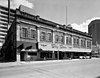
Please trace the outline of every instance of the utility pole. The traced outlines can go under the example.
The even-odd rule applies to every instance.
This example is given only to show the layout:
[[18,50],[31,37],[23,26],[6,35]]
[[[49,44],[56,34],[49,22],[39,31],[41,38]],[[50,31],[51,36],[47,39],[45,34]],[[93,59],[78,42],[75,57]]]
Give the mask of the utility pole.
[[9,30],[10,20],[10,0],[8,0],[8,27],[7,27]]
[[66,7],[66,27],[67,25],[67,5]]

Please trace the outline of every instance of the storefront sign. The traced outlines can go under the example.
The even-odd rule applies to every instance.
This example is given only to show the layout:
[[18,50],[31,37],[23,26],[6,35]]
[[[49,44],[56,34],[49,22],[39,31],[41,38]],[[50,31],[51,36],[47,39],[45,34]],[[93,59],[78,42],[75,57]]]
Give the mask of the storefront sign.
[[51,44],[52,49],[53,48],[57,48],[58,50],[59,46],[55,44]]
[[46,47],[48,45],[46,44],[40,44],[41,46]]
[[89,50],[87,49],[74,48],[70,45],[57,44],[47,43],[46,43],[42,42],[44,43],[39,43],[39,49],[41,49],[47,51],[62,51],[66,52],[66,51],[79,52],[91,52],[89,48]]
[[67,49],[67,46],[63,45],[60,45],[60,49]]
[[39,43],[39,49],[47,50],[54,51],[59,51],[57,50],[62,51],[66,51],[68,49],[67,46],[68,45],[58,44],[54,44],[50,43],[52,44],[48,43]]

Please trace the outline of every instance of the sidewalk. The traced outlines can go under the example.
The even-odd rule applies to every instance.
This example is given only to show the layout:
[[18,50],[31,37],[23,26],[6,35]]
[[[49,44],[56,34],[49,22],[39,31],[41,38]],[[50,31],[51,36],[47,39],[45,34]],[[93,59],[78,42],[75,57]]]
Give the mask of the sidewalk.
[[[74,59],[70,60],[66,59],[67,60],[52,60],[40,61],[33,61],[21,62],[12,62],[4,63],[0,63],[0,68],[4,68],[7,67],[5,68],[10,67],[17,66],[27,64],[36,64],[41,63],[39,64],[44,63],[49,63],[62,62],[74,61],[83,60],[92,60],[90,59]],[[94,59],[100,59],[100,58],[91,58]]]

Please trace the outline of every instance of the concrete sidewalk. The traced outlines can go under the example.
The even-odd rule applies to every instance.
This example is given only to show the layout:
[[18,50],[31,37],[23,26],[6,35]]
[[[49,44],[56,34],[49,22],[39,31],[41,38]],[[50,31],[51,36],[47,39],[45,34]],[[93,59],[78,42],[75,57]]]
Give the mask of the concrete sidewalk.
[[96,59],[100,59],[100,58],[94,58],[90,59],[77,59],[67,60],[69,59],[63,60],[52,60],[40,61],[31,61],[19,62],[10,62],[4,63],[0,63],[0,68],[4,68],[16,66],[27,64],[37,64],[41,63],[39,64],[44,63],[49,63],[62,62],[74,61],[83,60],[89,60]]

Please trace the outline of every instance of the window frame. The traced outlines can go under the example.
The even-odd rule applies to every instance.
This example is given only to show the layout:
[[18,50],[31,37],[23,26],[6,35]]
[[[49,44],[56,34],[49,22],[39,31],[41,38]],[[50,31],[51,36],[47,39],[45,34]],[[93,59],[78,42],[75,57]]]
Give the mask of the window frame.
[[[33,39],[37,39],[37,33],[36,29],[32,28],[30,28],[30,38]],[[35,31],[35,38],[32,38],[32,35],[31,30]]]
[[64,44],[64,35],[60,35],[59,38],[58,42],[62,44]]
[[[52,42],[52,36],[53,38],[52,32],[47,32],[46,35],[46,41],[48,42]],[[50,34],[50,36],[48,36],[48,41],[47,39],[47,35]]]
[[[59,43],[59,35],[58,34],[55,35],[55,43]],[[56,38],[56,37],[58,37]],[[58,39],[57,39],[58,38]]]
[[91,40],[87,40],[87,48],[91,49],[91,44],[92,46],[91,41]]
[[[40,41],[46,41],[46,36],[46,32],[44,31],[42,31],[40,32]],[[44,33],[45,33],[44,35],[44,39],[41,39],[42,35],[41,34]]]
[[69,35],[67,36],[66,37],[66,45],[71,45],[72,43],[72,37],[73,36]]
[[73,46],[75,47],[79,47],[80,45],[80,37],[75,36],[74,38],[73,36]]
[[[22,25],[21,30],[21,37],[24,38],[28,38],[29,37],[28,32],[28,27],[23,27]],[[24,36],[23,31],[23,29],[26,29],[26,36]]]

